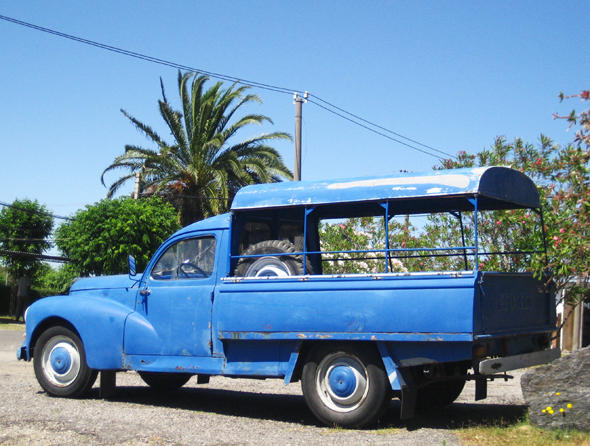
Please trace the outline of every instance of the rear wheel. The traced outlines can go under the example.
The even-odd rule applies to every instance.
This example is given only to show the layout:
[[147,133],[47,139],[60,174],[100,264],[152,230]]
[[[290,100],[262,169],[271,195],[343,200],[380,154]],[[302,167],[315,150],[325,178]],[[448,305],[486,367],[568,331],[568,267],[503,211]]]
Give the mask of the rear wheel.
[[167,373],[145,372],[138,372],[143,381],[152,388],[158,390],[175,390],[180,388],[188,382],[192,376],[191,374],[179,373]]
[[416,408],[418,412],[426,413],[441,409],[450,405],[459,397],[464,387],[466,382],[464,378],[467,370],[465,366],[454,364],[439,364],[435,366],[426,368],[421,366],[415,367],[412,369],[414,379],[419,386],[424,385],[418,389],[417,393]]
[[317,345],[310,353],[302,373],[302,390],[307,404],[316,417],[327,425],[336,425],[349,428],[360,428],[376,422],[386,410],[391,400],[391,388],[381,359],[370,345],[344,344]]
[[35,346],[34,361],[34,370],[38,381],[43,389],[52,396],[77,398],[85,395],[92,387],[97,377],[98,372],[87,366],[84,346],[78,335],[69,329],[61,326],[55,326],[44,332],[39,338]]

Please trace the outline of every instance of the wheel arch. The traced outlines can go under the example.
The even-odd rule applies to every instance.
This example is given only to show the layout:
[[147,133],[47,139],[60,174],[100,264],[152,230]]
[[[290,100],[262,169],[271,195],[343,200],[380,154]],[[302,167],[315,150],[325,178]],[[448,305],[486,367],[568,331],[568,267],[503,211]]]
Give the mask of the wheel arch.
[[300,381],[304,366],[310,357],[310,355],[316,346],[339,345],[349,345],[366,346],[374,351],[373,352],[381,358],[384,367],[388,372],[388,368],[379,348],[376,341],[365,341],[343,340],[306,340],[301,343],[299,347],[297,360],[292,369],[291,377],[289,383]]
[[349,428],[363,428],[377,421],[387,409],[392,395],[383,360],[375,341],[344,340],[340,341],[329,340],[314,342],[303,358],[302,386],[303,396],[309,408],[319,420],[328,425],[336,424]]
[[46,331],[51,328],[57,326],[61,326],[70,330],[76,334],[81,339],[80,333],[76,329],[70,322],[62,317],[57,316],[53,316],[45,319],[38,324],[35,328],[31,335],[29,345],[29,359],[33,359],[34,357],[36,345],[40,336]]
[[109,299],[101,299],[89,296],[82,299],[81,296],[59,296],[42,299],[31,306],[27,314],[27,334],[28,360],[32,359],[34,355],[34,350],[40,336],[48,329],[55,326],[62,326],[74,332],[81,340],[85,348],[87,365],[92,369],[101,370],[110,370],[121,369],[123,364],[123,337],[125,321],[131,310],[127,307]]

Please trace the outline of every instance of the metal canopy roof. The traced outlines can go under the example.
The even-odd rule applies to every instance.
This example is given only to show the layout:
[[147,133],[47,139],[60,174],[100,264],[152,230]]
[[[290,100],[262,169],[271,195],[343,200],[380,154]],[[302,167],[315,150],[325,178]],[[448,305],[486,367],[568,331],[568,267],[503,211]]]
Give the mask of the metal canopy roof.
[[291,209],[323,205],[321,213],[327,216],[334,217],[343,214],[354,216],[377,214],[380,203],[389,202],[390,211],[395,214],[474,210],[468,199],[478,197],[478,209],[483,210],[526,208],[540,208],[540,200],[537,188],[532,180],[519,171],[506,167],[483,167],[432,171],[420,173],[402,173],[383,176],[338,180],[286,182],[255,185],[244,187],[236,194],[231,207],[232,211],[278,208]]

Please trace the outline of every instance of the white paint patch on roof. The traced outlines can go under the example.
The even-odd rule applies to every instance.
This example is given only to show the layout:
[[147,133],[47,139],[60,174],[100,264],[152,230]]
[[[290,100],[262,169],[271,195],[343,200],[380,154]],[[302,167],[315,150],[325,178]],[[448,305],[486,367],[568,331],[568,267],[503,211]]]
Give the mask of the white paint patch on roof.
[[455,175],[438,175],[389,178],[374,179],[360,180],[348,182],[335,183],[328,185],[327,189],[346,189],[360,187],[393,186],[424,184],[435,184],[452,187],[461,188],[467,188],[470,183],[470,178],[466,175]]

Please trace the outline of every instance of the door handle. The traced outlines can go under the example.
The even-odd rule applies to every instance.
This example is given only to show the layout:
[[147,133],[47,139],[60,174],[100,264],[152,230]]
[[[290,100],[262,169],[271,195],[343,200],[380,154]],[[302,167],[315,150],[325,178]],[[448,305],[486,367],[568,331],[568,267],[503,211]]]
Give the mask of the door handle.
[[139,290],[139,295],[142,296],[141,301],[138,300],[138,305],[140,302],[143,306],[144,310],[147,316],[148,308],[148,297],[151,293],[152,292],[148,289],[141,289],[143,290]]

